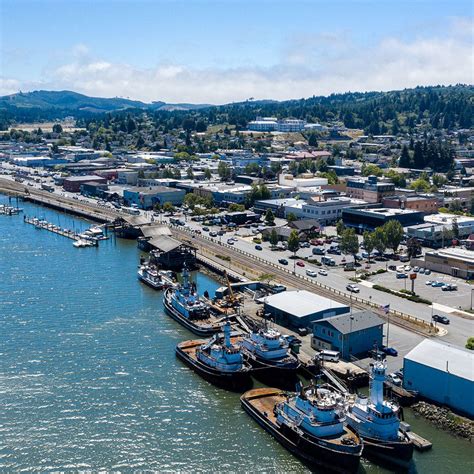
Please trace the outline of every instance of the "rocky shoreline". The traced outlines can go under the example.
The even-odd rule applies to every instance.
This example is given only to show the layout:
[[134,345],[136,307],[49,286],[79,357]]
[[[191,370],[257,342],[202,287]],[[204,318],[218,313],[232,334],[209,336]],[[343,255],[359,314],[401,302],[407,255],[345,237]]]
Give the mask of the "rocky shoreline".
[[448,431],[457,436],[473,441],[474,439],[474,421],[454,414],[451,410],[424,402],[419,402],[412,406],[412,408],[415,413],[422,416],[439,428]]

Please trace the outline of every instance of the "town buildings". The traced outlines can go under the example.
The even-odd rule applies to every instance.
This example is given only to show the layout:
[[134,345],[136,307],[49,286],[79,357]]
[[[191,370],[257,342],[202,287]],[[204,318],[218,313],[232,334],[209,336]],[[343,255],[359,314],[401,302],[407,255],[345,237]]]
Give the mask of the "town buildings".
[[162,205],[166,202],[169,202],[174,205],[178,205],[182,204],[185,194],[186,194],[184,190],[161,186],[157,186],[153,187],[132,187],[128,189],[124,189],[123,194],[124,201],[129,205],[135,205],[142,209],[153,209],[154,206],[158,204]]
[[370,208],[369,206],[365,208],[347,208],[342,210],[342,219],[346,227],[354,228],[358,233],[362,233],[366,230],[371,231],[391,220],[396,220],[404,227],[421,223],[424,216],[423,212],[406,209],[391,209],[379,207]]
[[346,182],[346,192],[348,196],[371,203],[381,203],[383,197],[395,194],[395,185],[390,181],[385,180],[381,181],[375,176],[370,176],[366,178],[348,178]]
[[81,186],[86,183],[90,183],[107,184],[107,179],[96,175],[86,175],[82,176],[74,176],[68,177],[63,180],[63,187],[65,191],[72,192],[80,192]]

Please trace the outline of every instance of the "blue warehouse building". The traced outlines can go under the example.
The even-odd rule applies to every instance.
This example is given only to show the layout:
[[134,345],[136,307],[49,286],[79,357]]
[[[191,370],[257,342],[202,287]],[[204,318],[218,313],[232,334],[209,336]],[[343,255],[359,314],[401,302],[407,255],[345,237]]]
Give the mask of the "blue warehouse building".
[[350,356],[365,356],[374,346],[381,347],[383,342],[383,326],[384,322],[379,316],[372,312],[365,310],[326,318],[313,322],[313,333],[311,341],[312,348],[319,351],[324,350],[330,350],[339,351],[343,359],[349,360]]
[[185,195],[185,190],[161,186],[154,186],[152,187],[134,187],[124,190],[123,195],[124,201],[129,205],[135,204],[137,206],[142,209],[152,209],[157,204],[163,205],[165,202],[169,202],[174,205],[181,205]]
[[436,403],[447,406],[455,411],[474,417],[474,352],[458,348],[447,344],[436,342],[430,339],[425,339],[404,357],[404,375],[403,384],[405,389],[418,392],[420,396]]

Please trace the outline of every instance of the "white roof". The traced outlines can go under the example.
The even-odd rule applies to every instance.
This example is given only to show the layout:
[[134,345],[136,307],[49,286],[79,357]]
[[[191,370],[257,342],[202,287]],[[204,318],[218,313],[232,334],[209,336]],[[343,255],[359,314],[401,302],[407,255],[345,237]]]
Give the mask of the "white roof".
[[280,310],[293,315],[296,317],[303,317],[324,311],[328,311],[332,309],[341,308],[346,308],[349,312],[349,307],[345,305],[324,297],[315,294],[305,290],[298,290],[294,291],[286,291],[269,296],[264,299],[265,303]]
[[405,359],[442,371],[447,371],[452,374],[470,381],[474,381],[474,353],[470,351],[464,350],[451,345],[439,343],[429,339],[425,339],[406,355]]

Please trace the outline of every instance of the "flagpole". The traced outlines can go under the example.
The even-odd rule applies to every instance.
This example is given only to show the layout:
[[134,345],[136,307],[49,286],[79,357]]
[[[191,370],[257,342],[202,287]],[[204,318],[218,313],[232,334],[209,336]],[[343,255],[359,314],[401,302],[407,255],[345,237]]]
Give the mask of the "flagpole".
[[387,329],[387,340],[386,344],[388,348],[389,346],[389,339],[390,321],[390,310],[388,307],[388,310],[386,312],[388,318]]

